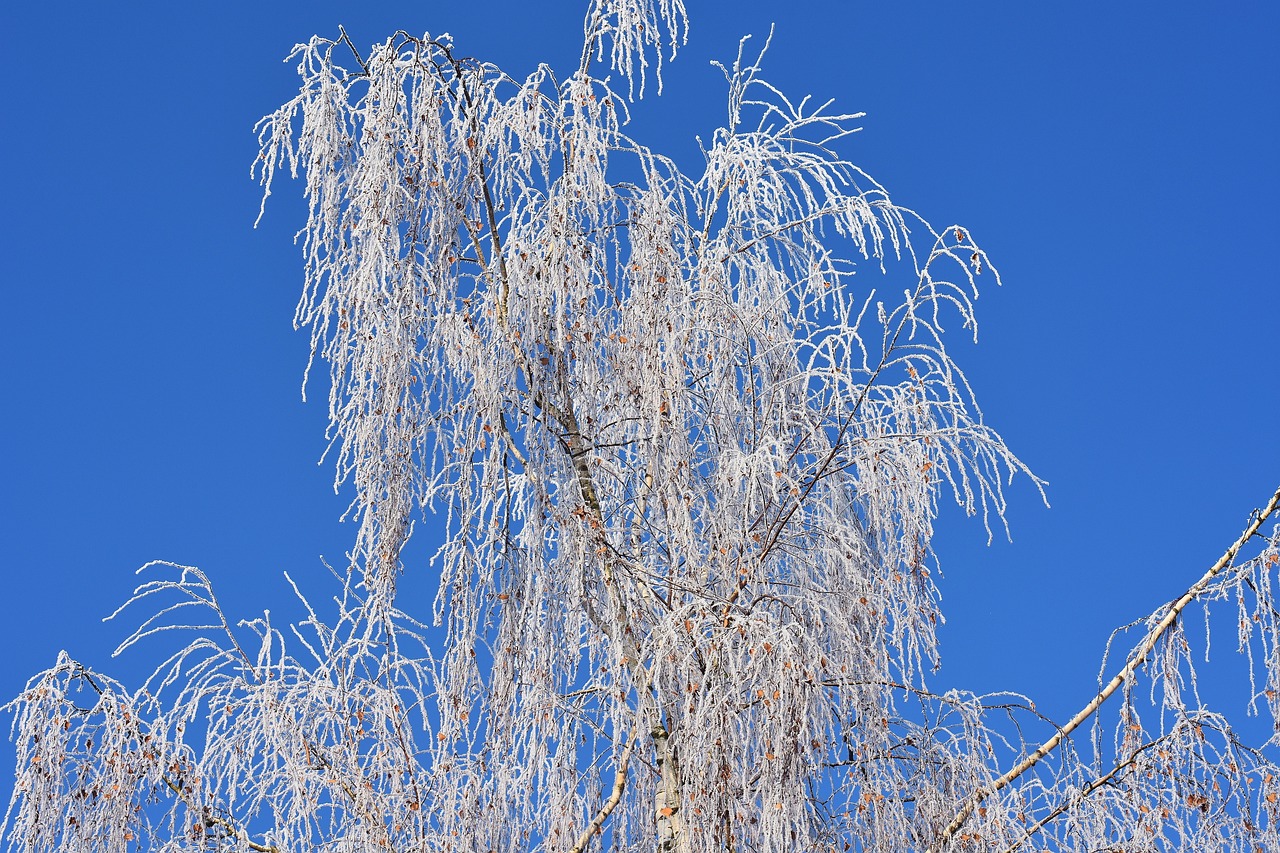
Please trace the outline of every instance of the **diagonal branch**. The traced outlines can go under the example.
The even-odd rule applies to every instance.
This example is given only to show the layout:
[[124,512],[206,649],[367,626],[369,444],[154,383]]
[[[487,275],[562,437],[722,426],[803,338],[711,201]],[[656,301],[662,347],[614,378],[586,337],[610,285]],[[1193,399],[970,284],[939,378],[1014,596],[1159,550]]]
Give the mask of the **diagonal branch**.
[[584,853],[592,836],[599,833],[605,821],[620,802],[626,785],[629,762],[638,737],[638,731],[634,731],[620,754],[613,787],[610,795],[581,834],[569,853]]
[[1130,757],[1118,763],[1109,771],[1103,775],[1094,779],[1082,788],[1077,795],[1064,801],[1026,830],[1023,836],[1005,849],[1004,853],[1013,853],[1051,822],[1066,812],[1074,805],[1091,796],[1094,792],[1107,785],[1118,775],[1135,765],[1140,755],[1160,743],[1160,739],[1147,743],[1136,749]]
[[1176,621],[1187,605],[1205,591],[1213,580],[1223,571],[1231,566],[1240,549],[1280,507],[1280,488],[1278,488],[1264,508],[1259,510],[1241,535],[1206,573],[1179,598],[1172,603],[1163,618],[1152,628],[1125,665],[1097,695],[1068,722],[1033,752],[990,785],[980,787],[970,795],[928,853],[942,850],[971,816],[980,802],[1006,787],[1049,755],[1075,730],[1088,720],[1113,693],[1129,679],[1150,654],[1161,637]]

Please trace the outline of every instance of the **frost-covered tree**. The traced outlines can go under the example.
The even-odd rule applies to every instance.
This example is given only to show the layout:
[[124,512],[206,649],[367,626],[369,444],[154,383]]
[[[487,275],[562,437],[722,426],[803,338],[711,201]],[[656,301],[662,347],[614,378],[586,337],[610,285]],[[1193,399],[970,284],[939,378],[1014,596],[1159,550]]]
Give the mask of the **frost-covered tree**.
[[[522,80],[458,53],[448,39],[399,33],[364,54],[344,33],[297,47],[300,94],[262,122],[256,171],[268,195],[281,169],[304,178],[311,213],[302,232],[307,283],[296,314],[329,372],[331,451],[359,531],[332,606],[310,605],[299,625],[229,620],[199,569],[156,563],[126,608],[148,608],[122,649],[176,627],[195,631],[135,689],[62,657],[13,701],[19,770],[4,829],[12,849],[50,851],[637,851],[1280,850],[1278,741],[1249,746],[1199,699],[1184,609],[1223,600],[1256,674],[1255,709],[1280,720],[1280,637],[1275,597],[1280,532],[1262,530],[1280,503],[1278,491],[1217,563],[1181,597],[1130,627],[1138,640],[1075,718],[1055,725],[1020,696],[929,692],[927,677],[937,663],[938,593],[930,574],[932,519],[944,498],[999,526],[1009,477],[1032,476],[986,423],[945,344],[943,325],[972,331],[977,284],[998,274],[966,228],[929,226],[840,153],[857,116],[789,98],[764,81],[748,42],[724,71],[729,109],[692,172],[628,136],[627,115],[685,38],[682,0],[595,0],[587,15],[580,64],[564,75],[544,65]],[[396,598],[404,546],[423,511],[444,520],[435,610]]]

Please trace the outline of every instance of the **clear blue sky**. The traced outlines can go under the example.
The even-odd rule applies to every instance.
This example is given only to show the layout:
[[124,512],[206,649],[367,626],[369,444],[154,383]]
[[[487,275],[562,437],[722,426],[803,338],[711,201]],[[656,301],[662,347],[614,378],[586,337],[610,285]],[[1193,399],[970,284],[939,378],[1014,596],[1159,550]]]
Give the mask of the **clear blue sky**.
[[[934,685],[1023,691],[1060,719],[1088,698],[1107,633],[1179,594],[1238,533],[1248,513],[1280,483],[1279,253],[1280,16],[1274,3],[1206,3],[842,2],[689,2],[691,43],[667,73],[665,94],[638,107],[635,135],[688,160],[723,115],[723,81],[707,60],[732,58],[739,36],[778,25],[765,75],[792,96],[811,94],[868,115],[848,151],[897,198],[940,226],[960,222],[987,248],[1007,283],[979,299],[980,346],[956,345],[989,421],[1049,485],[1050,511],[1024,481],[1012,488],[1012,541],[986,546],[981,524],[945,513],[937,543],[944,571],[944,668]],[[453,33],[460,52],[495,61],[519,76],[541,59],[566,69],[579,49],[583,2],[223,3],[29,3],[8,7],[0,33],[6,88],[0,150],[7,167],[1,236],[5,320],[0,361],[7,413],[0,423],[4,454],[0,696],[10,697],[60,650],[135,681],[144,657],[110,663],[108,653],[133,625],[98,622],[129,594],[136,566],[155,558],[203,566],[235,615],[291,609],[284,569],[325,596],[319,555],[340,559],[352,536],[320,458],[326,408],[298,399],[308,340],[290,326],[302,268],[291,237],[304,221],[301,205],[282,184],[257,231],[252,123],[293,94],[293,74],[281,61],[294,43],[344,24],[362,46],[399,29]],[[411,565],[401,605],[426,614],[435,587],[427,565]]]

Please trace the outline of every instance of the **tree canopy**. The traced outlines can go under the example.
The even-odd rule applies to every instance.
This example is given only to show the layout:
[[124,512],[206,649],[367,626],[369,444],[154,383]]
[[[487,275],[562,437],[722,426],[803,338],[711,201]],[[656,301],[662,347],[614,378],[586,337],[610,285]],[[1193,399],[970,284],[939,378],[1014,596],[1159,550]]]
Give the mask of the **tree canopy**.
[[[14,701],[20,767],[6,830],[13,846],[44,850],[732,850],[962,850],[1121,847],[1244,850],[1277,848],[1275,742],[1244,744],[1225,718],[1200,704],[1183,612],[1193,602],[1225,601],[1260,678],[1256,710],[1280,716],[1280,667],[1272,586],[1280,556],[1276,495],[1250,518],[1245,532],[1187,593],[1137,626],[1138,641],[1072,721],[1045,721],[1023,696],[931,692],[940,614],[930,549],[939,501],[952,501],[999,530],[1011,477],[1035,478],[986,422],[946,341],[976,332],[973,299],[997,269],[964,225],[932,226],[844,156],[857,116],[789,97],[765,81],[762,44],[745,41],[725,72],[727,114],[691,170],[627,135],[628,114],[684,41],[688,20],[681,0],[596,0],[587,11],[580,64],[514,78],[437,37],[400,33],[364,51],[343,32],[297,46],[300,93],[259,125],[264,204],[282,170],[303,179],[310,213],[302,235],[306,282],[296,317],[328,372],[331,454],[359,530],[332,607],[309,604],[300,625],[230,621],[200,569],[159,563],[125,608],[144,614],[122,648],[178,627],[194,630],[140,687],[127,687],[64,656]],[[432,613],[396,597],[404,547],[422,510],[447,520]]]

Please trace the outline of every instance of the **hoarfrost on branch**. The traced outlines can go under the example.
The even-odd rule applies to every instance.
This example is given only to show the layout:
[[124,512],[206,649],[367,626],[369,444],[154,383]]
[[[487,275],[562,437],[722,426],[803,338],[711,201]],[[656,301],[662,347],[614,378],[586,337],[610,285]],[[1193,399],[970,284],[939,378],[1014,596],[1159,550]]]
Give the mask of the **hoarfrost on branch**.
[[[151,609],[122,648],[184,626],[197,632],[134,691],[63,656],[13,703],[19,774],[5,829],[15,850],[574,850],[1014,850],[1029,841],[1063,849],[1277,849],[1274,743],[1251,749],[1196,699],[1192,654],[1177,616],[1189,601],[1232,600],[1240,615],[1240,644],[1264,674],[1267,713],[1277,716],[1276,536],[1258,533],[1276,502],[1179,609],[1155,613],[1121,678],[1112,740],[1094,710],[1059,730],[1021,697],[930,693],[925,678],[937,664],[938,591],[930,572],[932,524],[940,499],[1002,524],[1007,480],[1027,470],[984,419],[944,340],[943,323],[977,335],[972,300],[997,270],[964,227],[934,228],[843,156],[858,117],[787,97],[765,81],[747,40],[725,72],[728,112],[694,173],[627,136],[628,110],[688,31],[680,0],[598,0],[587,14],[581,65],[565,78],[543,65],[522,81],[456,52],[449,39],[400,33],[362,55],[345,34],[296,47],[300,94],[262,122],[256,173],[268,194],[281,169],[305,180],[310,215],[301,234],[307,283],[295,315],[328,373],[331,455],[359,532],[333,608],[294,625],[228,621],[201,571],[156,563],[128,606]],[[395,598],[402,551],[423,508],[446,520],[432,628]],[[1092,721],[1088,739],[1038,740]]]

